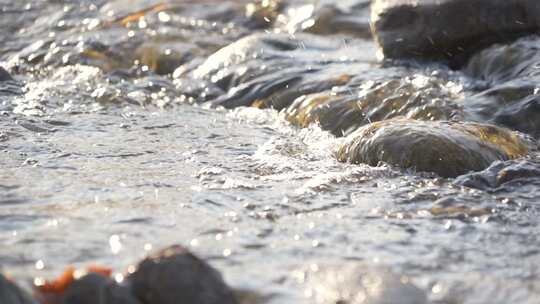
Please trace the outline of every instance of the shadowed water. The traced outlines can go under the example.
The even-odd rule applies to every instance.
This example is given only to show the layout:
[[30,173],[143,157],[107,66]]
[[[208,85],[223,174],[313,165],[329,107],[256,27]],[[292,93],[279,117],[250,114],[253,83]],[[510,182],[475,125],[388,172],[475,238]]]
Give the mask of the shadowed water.
[[[510,72],[489,71],[485,64],[475,66],[475,58],[463,73],[437,65],[377,64],[374,43],[366,39],[367,1],[277,1],[273,5],[249,4],[248,1],[166,1],[165,7],[156,6],[156,1],[0,1],[0,62],[16,80],[0,81],[0,269],[27,287],[43,278],[52,278],[69,265],[107,264],[120,274],[150,251],[181,242],[220,270],[244,303],[534,303],[540,295],[538,157],[532,151],[525,159],[497,162],[484,171],[452,179],[383,164],[379,166],[339,163],[336,156],[347,134],[371,122],[405,116],[409,119],[490,122],[538,137],[533,123],[522,127],[510,120],[499,123],[502,114],[493,110],[493,105],[504,104],[501,92],[491,99],[489,90],[508,85]],[[526,69],[514,83],[524,88],[532,85],[524,79],[536,75]],[[537,92],[523,88],[519,98],[533,98]],[[491,78],[478,69],[485,65]],[[353,300],[351,292],[364,296]],[[323,30],[333,26],[344,31]],[[392,290],[379,297],[379,290]]]

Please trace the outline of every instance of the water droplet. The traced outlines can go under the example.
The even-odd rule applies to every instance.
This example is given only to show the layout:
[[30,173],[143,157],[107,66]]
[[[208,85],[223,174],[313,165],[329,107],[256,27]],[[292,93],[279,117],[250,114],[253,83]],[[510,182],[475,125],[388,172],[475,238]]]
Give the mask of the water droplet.
[[122,247],[121,240],[119,235],[112,235],[109,240],[109,245],[112,253],[114,254],[118,254],[120,251]]
[[45,266],[43,261],[42,260],[38,260],[35,264],[35,268],[38,270],[43,270]]

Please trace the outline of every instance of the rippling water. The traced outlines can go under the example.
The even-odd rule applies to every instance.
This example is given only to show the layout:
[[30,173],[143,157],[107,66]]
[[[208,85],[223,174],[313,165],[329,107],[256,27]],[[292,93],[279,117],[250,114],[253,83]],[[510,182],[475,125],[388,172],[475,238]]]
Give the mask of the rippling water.
[[[333,130],[320,115],[321,126],[310,124],[311,114],[291,119],[294,107],[284,111],[246,107],[227,110],[217,106],[241,105],[237,92],[256,95],[265,90],[269,93],[249,100],[279,108],[280,88],[268,87],[253,75],[276,68],[275,79],[264,79],[272,84],[289,75],[300,77],[306,99],[321,85],[345,100],[357,93],[373,100],[361,121],[397,116],[422,117],[428,112],[435,119],[463,118],[470,115],[452,101],[475,95],[477,82],[440,66],[418,67],[415,63],[398,67],[382,67],[376,63],[375,46],[367,38],[367,1],[339,1],[343,13],[331,23],[324,23],[325,1],[289,1],[290,8],[277,15],[244,1],[167,1],[162,6],[153,1],[127,1],[0,1],[0,65],[8,69],[17,81],[0,82],[0,258],[0,269],[29,286],[35,278],[56,276],[66,265],[106,264],[121,272],[153,249],[181,242],[216,266],[247,303],[316,303],[309,274],[326,265],[346,265],[357,262],[370,267],[385,266],[425,290],[430,303],[535,303],[540,296],[538,179],[492,190],[474,190],[432,174],[404,171],[385,165],[376,167],[338,163],[335,155],[346,131],[356,125],[345,121]],[[254,32],[264,36],[260,50],[270,50],[247,58],[240,53],[219,72],[220,53],[204,63],[208,55]],[[284,56],[289,46],[274,35],[302,36],[301,30],[318,35],[305,38],[312,43]],[[252,80],[257,85],[232,92],[227,89]],[[374,108],[389,92],[397,94],[384,107]],[[333,26],[348,31],[326,33]],[[260,57],[269,67],[260,68]],[[398,99],[414,97],[413,103]],[[250,42],[245,48],[259,49]]]

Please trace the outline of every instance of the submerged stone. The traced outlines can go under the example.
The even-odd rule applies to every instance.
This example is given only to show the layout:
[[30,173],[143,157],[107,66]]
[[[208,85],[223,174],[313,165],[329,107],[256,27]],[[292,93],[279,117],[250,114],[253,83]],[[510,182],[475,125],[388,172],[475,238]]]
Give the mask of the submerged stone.
[[459,177],[454,183],[457,185],[486,190],[494,189],[511,184],[517,184],[518,186],[523,183],[528,184],[532,182],[540,183],[540,163],[537,161],[526,159],[524,160],[512,160],[504,162],[495,162],[488,168],[483,171],[467,174]]
[[184,248],[177,245],[162,250],[148,257],[139,264],[137,270],[127,278],[131,285],[133,292],[143,304],[192,304],[237,304],[232,292],[223,280],[219,272]]
[[13,304],[35,304],[36,302],[30,298],[31,297],[27,294],[20,288],[12,282],[10,281],[1,274],[0,275],[0,303]]
[[474,123],[463,123],[444,121],[423,121],[400,119],[394,119],[374,123],[363,127],[347,137],[346,143],[338,151],[338,160],[354,163],[364,163],[374,166],[381,162],[385,162],[398,167],[411,169],[424,172],[433,172],[444,177],[455,177],[471,171],[480,171],[486,168],[495,161],[502,161],[516,158],[526,155],[532,147],[530,143],[518,134],[496,126]]
[[327,265],[318,266],[316,271],[310,270],[302,274],[303,280],[307,286],[306,293],[313,299],[313,303],[336,303],[359,304],[388,304],[392,303],[409,304],[423,304],[427,303],[427,298],[426,293],[412,283],[409,277],[396,274],[387,268],[379,266],[370,266],[358,263],[347,263],[343,265]]
[[465,219],[471,217],[475,217],[486,216],[490,215],[494,212],[492,208],[487,208],[476,206],[470,206],[470,204],[464,203],[463,199],[455,197],[443,197],[443,198],[436,200],[426,211],[430,213],[434,216],[442,218],[448,218],[448,217]]
[[372,30],[376,40],[380,46],[385,57],[394,58],[452,58],[469,54],[474,51],[493,43],[507,41],[521,35],[534,33],[540,29],[540,3],[536,0],[388,0],[373,0],[372,5]]
[[194,45],[185,43],[177,42],[169,43],[156,41],[158,42],[146,43],[137,48],[135,52],[136,57],[142,65],[145,65],[158,74],[163,75],[172,73],[177,68],[191,59],[197,51],[197,49]]

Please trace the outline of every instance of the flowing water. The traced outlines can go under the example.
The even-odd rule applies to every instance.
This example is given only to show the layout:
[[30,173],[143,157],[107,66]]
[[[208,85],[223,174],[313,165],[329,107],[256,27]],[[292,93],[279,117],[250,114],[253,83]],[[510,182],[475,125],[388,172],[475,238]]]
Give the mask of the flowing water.
[[[363,265],[388,269],[421,288],[431,303],[537,303],[540,298],[540,235],[538,178],[533,176],[497,188],[480,190],[462,186],[454,180],[383,165],[376,167],[340,163],[335,159],[344,134],[367,122],[402,115],[435,119],[473,119],[471,112],[452,101],[478,97],[478,84],[465,75],[437,65],[384,66],[376,62],[376,48],[367,36],[367,1],[340,1],[337,6],[343,13],[325,24],[331,1],[294,1],[261,7],[244,1],[157,1],[51,0],[17,1],[0,0],[0,64],[11,72],[16,80],[0,81],[0,269],[27,287],[37,280],[56,276],[68,265],[104,264],[120,273],[151,251],[175,243],[185,244],[220,270],[245,303],[335,303],[313,293],[323,293],[331,284],[315,289],[310,275],[329,265]],[[314,98],[321,92],[344,99],[363,95],[370,100],[363,116],[349,116],[336,126],[337,117],[323,112],[318,118],[320,125],[308,123],[316,120],[298,103],[283,111],[260,109],[262,103],[283,110],[282,100]],[[295,96],[278,95],[295,82],[296,76],[303,85]],[[226,48],[208,59],[214,52],[233,43],[233,58]],[[242,36],[253,40],[242,50]],[[291,6],[276,14],[279,5]],[[254,102],[260,107],[239,107]]]

